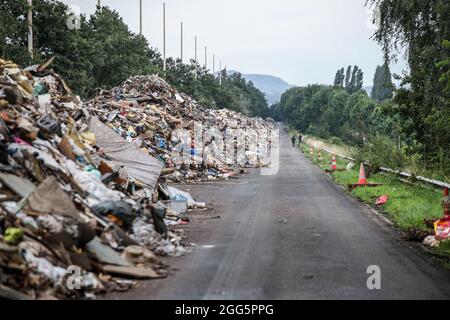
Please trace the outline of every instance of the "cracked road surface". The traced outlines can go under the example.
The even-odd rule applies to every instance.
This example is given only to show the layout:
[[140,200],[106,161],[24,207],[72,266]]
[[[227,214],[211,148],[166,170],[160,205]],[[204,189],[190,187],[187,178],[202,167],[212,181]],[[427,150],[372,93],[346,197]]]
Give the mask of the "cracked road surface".
[[[273,176],[262,176],[255,170],[236,181],[181,186],[199,200],[214,204],[214,212],[202,215],[193,215],[191,224],[183,227],[189,236],[189,242],[197,243],[192,252],[180,258],[169,258],[168,263],[175,271],[165,279],[139,282],[139,288],[124,294],[112,294],[109,299],[448,299],[450,295],[450,273],[434,265],[419,250],[409,248],[409,244],[402,242],[399,235],[373,214],[368,208],[346,195],[344,191],[330,182],[328,177],[306,159],[299,150],[292,148],[288,135],[284,130],[281,134],[280,172]],[[368,290],[366,283],[368,276],[367,267],[375,264],[381,268],[381,290]],[[222,218],[214,219],[218,214]]]

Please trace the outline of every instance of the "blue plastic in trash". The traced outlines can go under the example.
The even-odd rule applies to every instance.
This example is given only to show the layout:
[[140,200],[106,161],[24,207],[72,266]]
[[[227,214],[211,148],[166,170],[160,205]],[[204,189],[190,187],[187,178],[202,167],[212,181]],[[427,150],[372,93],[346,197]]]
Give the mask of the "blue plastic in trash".
[[172,210],[173,210],[178,213],[183,213],[187,211],[188,201],[189,200],[185,197],[179,194],[178,194],[171,198],[171,203],[170,205]]
[[160,138],[159,141],[158,147],[160,148],[164,148],[165,150],[166,146],[166,143],[165,139]]

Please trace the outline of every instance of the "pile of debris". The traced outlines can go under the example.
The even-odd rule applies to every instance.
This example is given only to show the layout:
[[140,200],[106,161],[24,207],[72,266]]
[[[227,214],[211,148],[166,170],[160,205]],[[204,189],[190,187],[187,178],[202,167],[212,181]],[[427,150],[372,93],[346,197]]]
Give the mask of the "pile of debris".
[[[85,104],[70,89],[59,75],[47,68],[51,62],[23,69],[12,62],[0,59],[0,297],[19,299],[74,298],[94,298],[95,294],[115,290],[127,290],[134,285],[133,279],[152,279],[166,276],[166,266],[159,262],[156,255],[180,255],[185,252],[182,231],[169,230],[168,225],[183,224],[190,220],[186,213],[189,207],[205,207],[204,203],[197,202],[188,194],[168,185],[169,181],[200,181],[234,177],[243,170],[241,165],[226,164],[213,157],[203,157],[204,150],[218,142],[211,138],[203,145],[187,140],[191,162],[186,163],[173,156],[184,137],[175,132],[181,128],[193,128],[198,120],[219,128],[220,135],[226,136],[231,129],[241,127],[272,130],[272,124],[266,120],[249,118],[227,110],[205,110],[189,97],[178,92],[157,76],[133,77],[120,86],[109,91],[103,91],[94,99]],[[242,166],[263,166],[263,146],[258,145],[258,149],[247,148]],[[250,133],[248,140],[256,139]]]
[[[92,297],[99,292],[128,289],[134,282],[113,277],[141,279],[165,277],[166,271],[155,255],[181,255],[184,251],[181,235],[168,230],[166,222],[187,219],[182,211],[169,210],[170,198],[180,190],[167,190],[159,178],[163,163],[138,150],[134,144],[127,142],[87,112],[80,100],[56,73],[46,70],[46,65],[21,69],[11,61],[0,61],[0,297],[23,299],[32,298]],[[191,205],[197,204],[192,198]]]
[[[270,135],[274,133],[273,121],[244,116],[243,114],[224,109],[220,110],[205,109],[189,96],[179,92],[156,75],[131,77],[120,86],[108,91],[104,90],[94,99],[87,103],[89,111],[98,116],[100,120],[129,142],[133,142],[153,156],[164,163],[163,175],[170,181],[178,182],[185,181],[202,181],[233,178],[240,174],[245,166],[255,167],[268,165],[270,161]],[[267,135],[266,143],[260,143],[262,131]],[[243,152],[237,152],[238,148]]]

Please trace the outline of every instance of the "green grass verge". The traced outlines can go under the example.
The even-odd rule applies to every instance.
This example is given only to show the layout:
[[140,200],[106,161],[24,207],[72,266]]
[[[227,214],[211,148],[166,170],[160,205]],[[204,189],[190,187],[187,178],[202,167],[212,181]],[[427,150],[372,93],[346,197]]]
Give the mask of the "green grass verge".
[[[370,177],[369,182],[374,182],[383,184],[382,186],[371,188],[356,188],[351,192],[354,196],[369,204],[374,204],[381,195],[389,195],[389,201],[383,207],[383,212],[387,213],[390,219],[396,226],[405,231],[409,231],[412,229],[417,229],[425,231],[430,231],[424,220],[433,219],[437,219],[442,217],[442,209],[441,204],[442,196],[433,190],[424,188],[420,186],[406,184],[393,177],[382,174],[376,174]],[[343,185],[347,185],[358,181],[359,172],[355,170],[350,171],[338,172],[332,175],[334,180],[338,183]]]

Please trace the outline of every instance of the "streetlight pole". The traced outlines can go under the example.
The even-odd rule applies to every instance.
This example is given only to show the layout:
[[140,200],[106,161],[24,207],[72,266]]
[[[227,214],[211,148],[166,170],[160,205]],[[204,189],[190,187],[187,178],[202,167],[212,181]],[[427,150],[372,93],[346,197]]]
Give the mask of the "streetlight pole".
[[196,80],[198,78],[197,61],[198,60],[197,53],[197,36],[195,36],[195,76]]
[[28,24],[28,50],[31,57],[33,59],[34,56],[33,51],[33,18],[32,14],[33,14],[32,4],[32,0],[28,0],[28,18],[27,16]]
[[181,22],[181,62],[183,62],[183,22]]
[[222,63],[220,60],[219,65],[219,85],[222,85]]
[[140,0],[140,34],[142,37],[143,27],[143,23],[142,8],[142,0]]
[[194,57],[195,61],[196,63],[198,58],[197,55],[197,36],[195,36],[195,59]]
[[166,10],[165,3],[163,3],[163,70],[165,73],[166,69]]
[[205,46],[205,67],[207,70],[207,46]]

